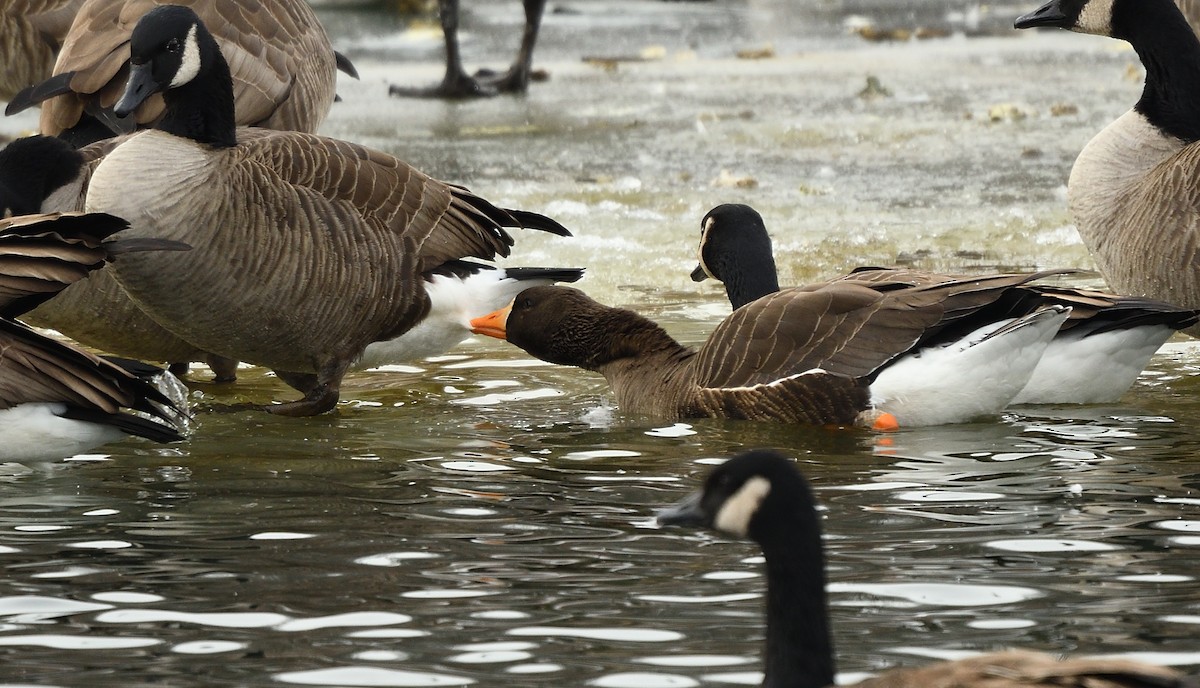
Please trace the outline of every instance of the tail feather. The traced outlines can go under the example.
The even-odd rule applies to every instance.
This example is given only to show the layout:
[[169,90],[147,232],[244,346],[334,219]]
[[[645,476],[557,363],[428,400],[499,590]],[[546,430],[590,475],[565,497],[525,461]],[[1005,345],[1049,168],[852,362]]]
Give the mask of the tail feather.
[[563,283],[573,283],[578,281],[584,276],[585,268],[561,268],[539,267],[504,267],[506,277],[520,281],[535,280],[548,280]]

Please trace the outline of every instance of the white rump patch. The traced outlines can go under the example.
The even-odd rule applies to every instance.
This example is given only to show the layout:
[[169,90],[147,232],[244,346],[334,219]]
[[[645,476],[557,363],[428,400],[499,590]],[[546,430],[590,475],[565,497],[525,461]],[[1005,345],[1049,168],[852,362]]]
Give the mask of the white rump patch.
[[197,36],[197,26],[193,25],[190,29],[184,45],[181,64],[169,86],[171,88],[179,87],[190,82],[199,74],[201,63],[200,51]]
[[1165,324],[1110,331],[1081,338],[1076,336],[1058,336],[1051,342],[1028,383],[1014,400],[1014,404],[1030,404],[1099,403],[1116,401],[1129,389],[1157,350],[1175,331]]
[[714,526],[719,530],[742,537],[747,536],[750,521],[771,488],[770,481],[762,476],[755,476],[746,481],[734,494],[725,501],[716,515]]
[[65,404],[55,403],[28,403],[0,411],[0,436],[5,439],[0,445],[0,460],[9,461],[34,460],[55,460],[65,458],[103,444],[124,438],[125,434],[110,426],[60,417],[66,410]]

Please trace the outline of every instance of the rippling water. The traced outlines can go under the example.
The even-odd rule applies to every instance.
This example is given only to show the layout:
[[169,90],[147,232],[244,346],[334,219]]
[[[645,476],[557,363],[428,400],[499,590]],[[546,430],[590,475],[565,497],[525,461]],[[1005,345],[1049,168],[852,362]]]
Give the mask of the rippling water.
[[[835,633],[843,677],[1008,645],[1079,653],[1131,654],[1161,663],[1200,665],[1200,595],[1194,566],[1200,553],[1199,348],[1183,340],[1168,346],[1119,405],[1025,408],[979,423],[878,435],[732,422],[668,423],[619,413],[598,376],[532,361],[498,341],[472,341],[445,357],[349,377],[337,413],[305,421],[217,409],[293,395],[264,372],[247,368],[236,387],[193,384],[198,426],[189,442],[166,448],[130,441],[61,462],[0,465],[0,681],[41,685],[619,686],[756,685],[761,636],[762,563],[754,546],[712,535],[651,527],[652,511],[694,488],[713,462],[745,446],[783,446],[799,459],[824,504]],[[431,81],[440,71],[427,34],[380,15],[331,13],[336,40],[358,61],[364,80],[346,83],[325,133],[367,142],[501,202],[553,214],[577,231],[574,240],[520,235],[513,262],[588,266],[584,288],[603,301],[638,308],[687,343],[699,343],[727,311],[717,287],[688,282],[700,215],[719,201],[744,201],[761,208],[773,230],[786,284],[870,262],[963,270],[1089,265],[1065,214],[1063,187],[1073,156],[1094,131],[1128,107],[1139,89],[1133,54],[1114,43],[1053,33],[874,45],[845,34],[848,14],[900,24],[939,20],[965,8],[942,2],[911,3],[890,15],[869,2],[826,3],[770,22],[779,1],[750,3],[577,2],[547,20],[542,64],[552,75],[526,98],[457,104],[388,100],[385,84]],[[516,5],[488,2],[471,9],[467,49],[472,60],[506,61],[509,43],[485,38],[486,27],[520,22]],[[648,47],[652,59],[605,70],[578,61],[581,54],[628,56]],[[774,43],[775,59],[737,60],[733,50]],[[868,74],[877,77],[892,97],[860,98]]]

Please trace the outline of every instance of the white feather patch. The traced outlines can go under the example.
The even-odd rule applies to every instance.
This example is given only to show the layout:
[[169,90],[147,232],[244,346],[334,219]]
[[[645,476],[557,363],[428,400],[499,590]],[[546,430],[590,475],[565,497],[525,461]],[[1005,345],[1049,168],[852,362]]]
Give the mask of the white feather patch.
[[192,25],[185,42],[180,66],[170,84],[170,88],[178,87],[188,83],[199,74],[201,63],[200,51],[197,36],[197,25]]
[[743,537],[747,535],[750,522],[753,516],[771,489],[770,481],[762,476],[755,476],[746,481],[735,493],[724,502],[713,521],[716,529],[735,535]]

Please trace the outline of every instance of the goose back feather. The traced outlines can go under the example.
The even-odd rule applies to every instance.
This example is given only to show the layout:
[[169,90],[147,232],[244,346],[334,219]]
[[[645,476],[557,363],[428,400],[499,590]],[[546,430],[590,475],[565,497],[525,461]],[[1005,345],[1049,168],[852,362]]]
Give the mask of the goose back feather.
[[[735,456],[709,473],[701,490],[658,512],[657,519],[661,525],[703,527],[755,541],[764,553],[767,583],[766,610],[767,622],[763,686],[769,688],[819,688],[833,685],[836,665],[830,629],[821,528],[811,487],[788,459],[775,451],[755,450]],[[856,688],[1196,688],[1200,681],[1164,667],[1120,659],[1092,658],[1060,658],[1026,650],[1010,650],[953,661],[943,661],[921,667],[892,669],[852,685]]]
[[11,101],[23,88],[43,80],[51,74],[58,52],[76,14],[84,0],[6,0],[0,12],[0,63],[5,66],[0,72],[0,100]]

